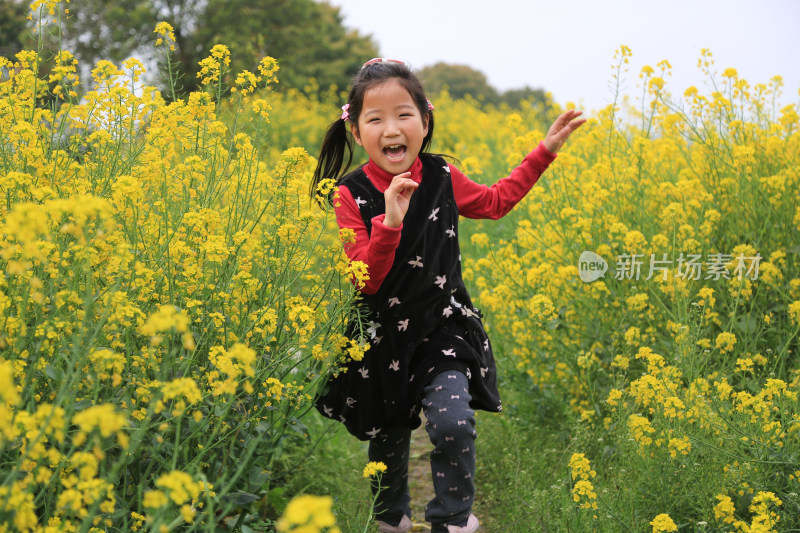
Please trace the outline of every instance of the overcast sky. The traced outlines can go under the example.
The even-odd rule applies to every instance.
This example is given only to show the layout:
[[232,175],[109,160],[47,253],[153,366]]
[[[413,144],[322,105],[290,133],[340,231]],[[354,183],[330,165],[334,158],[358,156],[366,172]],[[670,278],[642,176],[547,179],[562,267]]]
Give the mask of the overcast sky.
[[438,0],[328,0],[331,4],[340,6],[346,25],[373,36],[383,56],[405,60],[418,69],[440,61],[471,66],[487,75],[490,84],[501,90],[526,86],[548,90],[561,105],[572,101],[589,113],[614,101],[611,86],[613,54],[623,44],[631,48],[633,55],[624,90],[633,96],[641,93],[636,86],[641,68],[668,59],[674,70],[666,88],[679,97],[689,85],[704,91],[705,79],[696,65],[702,48],[710,48],[719,73],[731,66],[752,84],[768,82],[775,74],[785,78],[783,104],[800,102],[800,0],[678,0],[654,2],[646,0]]

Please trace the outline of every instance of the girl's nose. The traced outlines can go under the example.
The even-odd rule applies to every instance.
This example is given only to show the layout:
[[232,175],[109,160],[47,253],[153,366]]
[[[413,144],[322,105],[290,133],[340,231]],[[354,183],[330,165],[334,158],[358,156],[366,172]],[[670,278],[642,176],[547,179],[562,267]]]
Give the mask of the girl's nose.
[[400,134],[400,130],[396,121],[391,120],[387,122],[383,133],[384,137],[390,137],[395,136]]

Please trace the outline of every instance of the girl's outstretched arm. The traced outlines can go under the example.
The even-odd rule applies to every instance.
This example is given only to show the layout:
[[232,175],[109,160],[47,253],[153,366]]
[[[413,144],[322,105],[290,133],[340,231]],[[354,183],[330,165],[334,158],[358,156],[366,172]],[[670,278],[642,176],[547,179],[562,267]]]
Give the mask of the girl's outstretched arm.
[[586,122],[586,119],[577,119],[583,112],[574,110],[568,110],[557,118],[549,130],[546,137],[543,142],[546,149],[552,153],[556,153],[562,148],[566,141],[572,133]]
[[549,165],[557,156],[547,150],[541,141],[538,146],[524,158],[522,162],[516,168],[512,170],[510,175],[494,183],[491,187],[473,182],[452,165],[449,165],[456,202],[461,216],[479,219],[498,219],[504,216],[526,195]]

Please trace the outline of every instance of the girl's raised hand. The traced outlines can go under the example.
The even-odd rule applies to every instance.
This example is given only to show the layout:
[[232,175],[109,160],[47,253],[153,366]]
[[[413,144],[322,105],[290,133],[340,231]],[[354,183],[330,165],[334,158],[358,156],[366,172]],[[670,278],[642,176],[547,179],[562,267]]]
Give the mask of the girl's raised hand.
[[410,179],[411,172],[405,172],[394,177],[390,185],[384,193],[386,209],[386,214],[384,220],[384,225],[388,227],[396,228],[400,226],[408,210],[410,199],[414,191],[418,188],[419,184]]
[[571,134],[573,132],[586,122],[586,119],[576,119],[583,113],[580,111],[572,110],[568,110],[557,118],[549,130],[546,137],[543,142],[545,147],[549,152],[554,153],[558,152]]

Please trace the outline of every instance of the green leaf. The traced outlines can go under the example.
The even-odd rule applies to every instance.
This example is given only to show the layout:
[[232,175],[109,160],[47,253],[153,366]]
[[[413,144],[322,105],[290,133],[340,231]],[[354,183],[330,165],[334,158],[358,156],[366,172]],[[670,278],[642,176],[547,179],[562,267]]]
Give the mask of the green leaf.
[[750,315],[746,315],[738,318],[735,323],[737,330],[743,334],[748,336],[751,335],[757,331],[757,322],[755,318]]
[[241,491],[226,495],[223,499],[226,503],[231,503],[236,506],[243,506],[259,500],[262,498],[257,495]]
[[261,467],[255,466],[249,470],[248,480],[251,487],[261,488],[271,477],[270,473],[265,471]]

